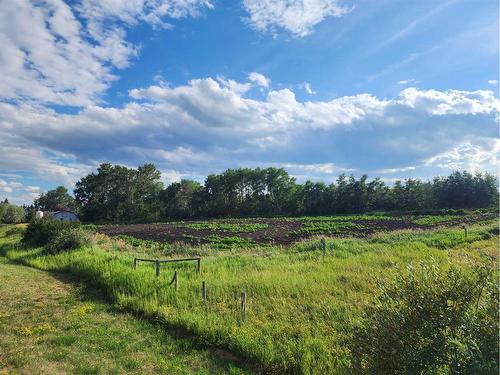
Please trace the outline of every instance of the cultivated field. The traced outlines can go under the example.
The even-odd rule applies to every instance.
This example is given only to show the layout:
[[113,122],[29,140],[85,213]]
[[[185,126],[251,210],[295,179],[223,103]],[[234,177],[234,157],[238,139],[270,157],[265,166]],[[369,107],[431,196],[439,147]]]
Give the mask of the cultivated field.
[[415,230],[475,223],[483,220],[494,219],[497,215],[493,213],[469,212],[465,214],[452,211],[446,214],[436,215],[391,215],[387,214],[320,216],[313,216],[294,218],[259,218],[200,221],[188,221],[165,223],[121,225],[107,225],[98,227],[99,232],[112,236],[129,236],[145,240],[161,242],[184,242],[192,245],[207,244],[219,247],[245,246],[256,245],[288,245],[303,239],[318,235],[341,237],[365,237],[376,232],[409,229]]

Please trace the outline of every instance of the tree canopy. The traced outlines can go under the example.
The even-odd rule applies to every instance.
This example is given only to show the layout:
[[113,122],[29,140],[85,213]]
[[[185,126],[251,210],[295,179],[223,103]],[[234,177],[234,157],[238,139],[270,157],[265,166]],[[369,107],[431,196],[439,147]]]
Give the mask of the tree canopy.
[[46,211],[55,211],[64,209],[69,210],[75,210],[77,207],[75,200],[68,192],[67,188],[63,186],[58,186],[56,189],[50,190],[44,194],[42,193],[34,202],[34,206],[37,210]]
[[135,169],[106,163],[99,166],[96,173],[91,173],[77,182],[74,192],[76,201],[80,208],[84,220],[99,222],[138,221],[152,221],[160,218],[160,194],[164,186],[160,179],[162,173],[152,164],[145,164]]
[[[340,175],[334,183],[328,184],[310,181],[300,184],[282,168],[229,169],[220,174],[209,175],[203,184],[189,180],[175,182],[164,188],[159,170],[152,164],[145,164],[136,169],[110,164],[101,164],[96,172],[83,177],[76,185],[74,192],[76,205],[85,220],[96,222],[132,222],[204,217],[223,217],[332,214],[341,213],[358,213],[380,210],[416,210],[450,208],[487,208],[496,206],[498,201],[498,178],[486,173],[455,172],[446,177],[437,177],[430,181],[411,179],[396,182],[390,187],[378,178],[371,180],[365,175],[359,177]],[[39,204],[54,196],[64,197],[63,191],[58,188],[61,195],[49,192],[37,200]]]

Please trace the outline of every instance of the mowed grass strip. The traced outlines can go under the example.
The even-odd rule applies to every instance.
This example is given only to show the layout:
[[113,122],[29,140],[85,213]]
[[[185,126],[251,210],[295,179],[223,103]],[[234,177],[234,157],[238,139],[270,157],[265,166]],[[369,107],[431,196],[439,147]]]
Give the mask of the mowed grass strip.
[[[133,258],[130,254],[104,250],[96,246],[48,257],[39,249],[16,249],[5,251],[8,257],[42,269],[64,271],[77,275],[105,291],[112,300],[122,307],[163,319],[172,325],[182,327],[193,333],[200,342],[223,346],[263,364],[267,372],[284,373],[344,374],[349,373],[350,355],[346,344],[354,326],[376,293],[378,279],[391,279],[399,269],[413,263],[432,260],[442,267],[459,266],[465,262],[498,262],[494,250],[498,244],[498,222],[470,226],[466,239],[462,228],[449,228],[432,231],[404,231],[378,234],[366,239],[326,239],[326,256],[322,251],[319,240],[300,242],[288,248],[269,247],[258,256],[244,251],[226,253],[203,259],[201,276],[189,265],[165,266],[159,278],[155,276],[153,267],[143,265],[135,271],[132,266]],[[244,318],[239,310],[239,300],[242,290],[247,293],[248,310]],[[175,267],[179,271],[180,284],[178,292],[169,285]],[[206,306],[201,300],[201,281],[207,281],[208,301]]]
[[170,336],[163,328],[125,313],[118,313],[94,296],[87,295],[82,299],[82,290],[64,279],[58,279],[45,272],[23,266],[5,263],[5,258],[0,258],[0,374],[193,374],[246,373],[243,369],[208,350],[195,348],[189,339]]

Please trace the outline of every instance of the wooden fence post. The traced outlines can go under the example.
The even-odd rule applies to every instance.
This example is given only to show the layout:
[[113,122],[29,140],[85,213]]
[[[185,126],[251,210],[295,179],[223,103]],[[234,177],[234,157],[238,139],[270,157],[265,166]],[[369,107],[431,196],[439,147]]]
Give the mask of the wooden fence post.
[[134,269],[137,269],[137,258],[134,258]]
[[197,273],[199,274],[201,270],[201,258],[199,258],[197,262]]
[[158,277],[160,274],[160,263],[157,259],[156,264],[156,276]]
[[177,292],[178,288],[178,271],[176,270],[174,274],[174,283],[175,289]]
[[463,227],[464,229],[465,240],[467,240],[468,230],[467,226],[465,223]]
[[324,238],[322,238],[321,241],[322,248],[323,252],[323,256],[327,255],[326,254],[326,242]]
[[202,281],[202,297],[203,303],[206,303],[207,299],[206,290],[206,285],[205,281]]
[[244,318],[246,315],[246,309],[247,311],[246,300],[247,302],[246,292],[243,291],[241,294],[241,310],[243,314]]

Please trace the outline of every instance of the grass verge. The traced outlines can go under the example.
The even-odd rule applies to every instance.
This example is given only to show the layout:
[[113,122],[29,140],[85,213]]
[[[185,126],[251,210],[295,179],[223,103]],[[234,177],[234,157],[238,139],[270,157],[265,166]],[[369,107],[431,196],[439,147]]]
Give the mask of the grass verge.
[[32,268],[8,263],[5,258],[0,258],[0,327],[0,374],[174,374],[216,374],[227,373],[240,374],[248,372],[221,352],[217,353],[194,346],[191,339],[180,337],[173,337],[158,325],[112,309],[109,304],[102,301],[98,293],[75,284],[75,280],[62,275],[54,276]]

